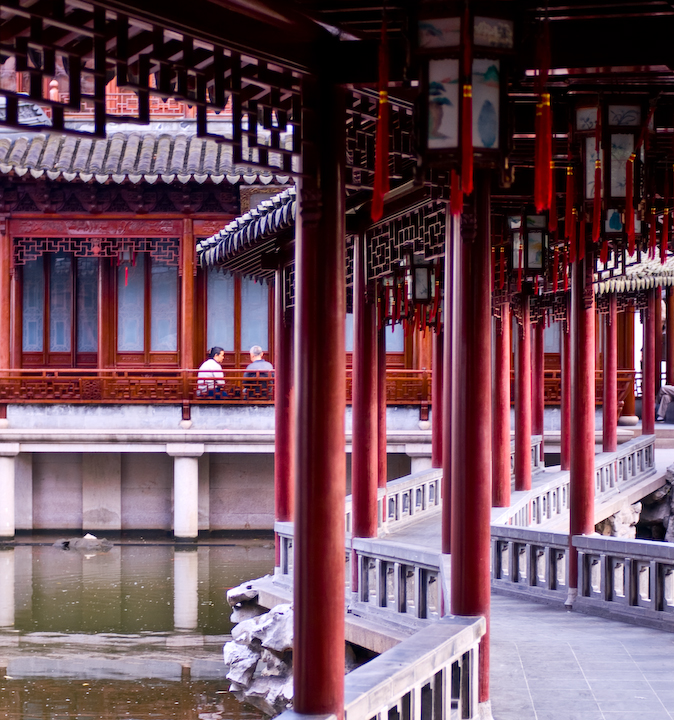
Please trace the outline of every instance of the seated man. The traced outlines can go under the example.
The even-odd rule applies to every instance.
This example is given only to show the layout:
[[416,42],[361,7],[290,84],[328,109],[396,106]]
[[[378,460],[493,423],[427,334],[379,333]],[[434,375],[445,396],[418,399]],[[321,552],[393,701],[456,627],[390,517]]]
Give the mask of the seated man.
[[271,399],[271,387],[274,381],[265,379],[258,379],[252,380],[249,378],[266,378],[273,377],[273,365],[267,361],[263,359],[264,350],[258,345],[253,345],[250,350],[251,363],[246,368],[244,375],[244,393],[248,399]]
[[227,396],[224,391],[225,381],[221,363],[223,362],[225,353],[223,349],[215,345],[210,351],[208,359],[200,366],[197,377],[197,396],[220,397]]
[[656,421],[661,422],[665,420],[667,409],[674,396],[674,385],[662,385],[656,397]]

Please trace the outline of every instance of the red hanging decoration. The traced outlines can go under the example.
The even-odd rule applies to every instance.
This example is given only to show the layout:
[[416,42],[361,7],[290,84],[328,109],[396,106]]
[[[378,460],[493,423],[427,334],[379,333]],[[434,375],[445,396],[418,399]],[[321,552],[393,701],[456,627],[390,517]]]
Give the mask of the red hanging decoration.
[[523,262],[523,247],[521,243],[518,252],[518,266],[517,289],[520,293],[522,289]]
[[553,292],[557,293],[558,287],[558,275],[559,255],[559,251],[558,247],[555,247],[553,255],[552,281],[553,288]]
[[605,237],[602,243],[600,254],[600,259],[601,263],[606,264],[608,259],[609,246],[608,245],[608,239]]
[[596,243],[599,241],[601,232],[601,213],[602,191],[601,141],[601,127],[600,114],[598,109],[595,139],[595,149],[596,157],[595,162],[594,185],[593,217],[592,234],[592,242]]
[[563,287],[565,292],[569,291],[568,290],[568,268],[567,270],[568,263],[566,250],[564,250],[564,260],[563,267],[564,265],[563,278]]
[[657,246],[656,227],[656,208],[652,207],[650,211],[649,222],[649,253],[648,251],[649,258],[654,259]]
[[629,158],[626,164],[626,191],[625,214],[625,219],[626,233],[628,241],[628,251],[631,256],[635,251],[635,227],[634,218],[633,195],[633,181],[635,153],[632,153]]
[[667,256],[670,217],[669,208],[665,206],[663,217],[663,226],[661,235],[660,250],[660,258],[661,264],[665,264]]
[[538,295],[539,285],[539,278],[537,274],[534,279],[534,294],[537,295]]
[[574,174],[573,167],[569,165],[566,171],[565,214],[564,218],[565,224],[564,230],[566,239],[570,238],[571,225],[573,221],[574,189]]
[[573,208],[571,214],[571,220],[569,230],[569,264],[576,262],[576,234],[577,216],[577,212],[576,208]]
[[386,19],[385,14],[382,20],[381,37],[379,52],[379,99],[375,146],[375,164],[374,187],[371,211],[371,219],[376,222],[383,216],[384,195],[390,190],[389,179],[389,111],[388,86],[389,62]]
[[471,21],[468,3],[467,1],[462,24],[463,74],[463,79],[461,113],[461,177],[463,194],[470,195],[473,191],[473,143],[472,96],[472,42]]
[[537,212],[541,212],[550,208],[552,195],[552,119],[549,93],[542,93],[536,112],[535,176],[534,201]]
[[551,233],[556,233],[558,229],[557,198],[556,195],[556,177],[554,163],[551,169],[551,198],[548,227]]
[[129,266],[127,265],[125,265],[125,287],[129,286],[128,285],[128,276]]
[[452,216],[457,216],[461,215],[463,207],[463,195],[461,187],[461,181],[460,177],[456,171],[452,169],[451,174],[451,184],[450,207],[450,212]]
[[491,292],[493,293],[495,289],[496,285],[496,279],[497,265],[496,258],[497,248],[493,247],[491,255]]
[[581,214],[578,236],[578,250],[577,257],[579,261],[583,260],[585,256],[586,234],[585,226],[586,222],[584,213]]
[[505,257],[505,248],[501,245],[500,252],[500,271],[499,287],[502,291],[506,283],[505,282],[506,259]]

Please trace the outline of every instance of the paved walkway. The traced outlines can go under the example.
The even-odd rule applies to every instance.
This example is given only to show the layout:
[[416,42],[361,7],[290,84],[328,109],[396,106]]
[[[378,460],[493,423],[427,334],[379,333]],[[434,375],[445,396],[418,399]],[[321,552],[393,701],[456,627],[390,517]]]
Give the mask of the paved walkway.
[[[674,634],[567,611],[563,608],[492,594],[491,625],[491,678],[490,682],[493,719],[498,720],[674,720]],[[391,540],[441,551],[439,515],[427,521],[420,521],[390,536]],[[660,475],[674,462],[674,449],[656,449],[656,466]]]

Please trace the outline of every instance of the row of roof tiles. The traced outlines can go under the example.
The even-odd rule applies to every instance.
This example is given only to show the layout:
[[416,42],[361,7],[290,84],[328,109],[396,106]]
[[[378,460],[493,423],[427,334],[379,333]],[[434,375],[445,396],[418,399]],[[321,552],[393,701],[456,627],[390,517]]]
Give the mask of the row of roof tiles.
[[287,174],[255,173],[247,168],[233,165],[231,147],[227,144],[183,134],[175,135],[140,132],[123,133],[118,132],[105,139],[96,139],[56,134],[36,134],[0,137],[0,172],[7,174],[13,171],[20,176],[29,173],[36,178],[46,174],[52,181],[61,177],[69,182],[77,178],[87,183],[93,179],[102,183],[111,179],[120,183],[128,179],[133,182],[145,181],[151,183],[161,180],[170,184],[175,178],[184,183],[193,179],[201,183],[209,179],[217,184],[225,180],[233,184],[243,181],[248,183],[261,182],[267,185],[274,180],[283,185],[291,179]]

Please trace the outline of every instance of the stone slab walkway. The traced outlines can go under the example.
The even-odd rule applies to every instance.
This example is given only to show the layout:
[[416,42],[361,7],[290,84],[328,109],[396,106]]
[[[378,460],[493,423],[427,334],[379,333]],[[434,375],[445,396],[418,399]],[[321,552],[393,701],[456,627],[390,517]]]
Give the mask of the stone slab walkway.
[[674,720],[674,634],[567,611],[563,609],[492,594],[491,633],[491,695],[493,720]]

